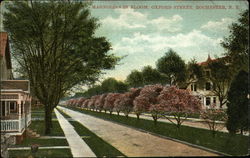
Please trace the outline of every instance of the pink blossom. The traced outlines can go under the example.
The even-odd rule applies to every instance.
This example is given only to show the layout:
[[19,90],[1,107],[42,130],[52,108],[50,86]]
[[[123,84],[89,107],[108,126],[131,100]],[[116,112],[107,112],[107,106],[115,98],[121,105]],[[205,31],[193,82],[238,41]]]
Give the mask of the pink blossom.
[[110,113],[111,114],[113,112],[114,104],[115,101],[120,94],[118,93],[108,93],[106,97],[105,98],[104,107],[103,105],[104,110],[108,110]]

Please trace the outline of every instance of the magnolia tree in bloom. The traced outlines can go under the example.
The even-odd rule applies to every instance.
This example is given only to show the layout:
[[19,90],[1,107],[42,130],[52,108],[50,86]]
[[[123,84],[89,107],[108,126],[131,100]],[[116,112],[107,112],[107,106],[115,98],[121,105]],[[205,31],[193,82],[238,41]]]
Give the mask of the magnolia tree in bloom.
[[81,107],[84,108],[88,108],[88,105],[89,99],[86,99],[83,103]]
[[88,104],[88,108],[94,110],[96,109],[95,104],[95,102],[98,97],[99,96],[92,96],[89,101]]
[[138,120],[141,113],[146,112],[150,110],[150,106],[155,105],[157,101],[157,97],[160,93],[163,88],[163,86],[158,84],[154,85],[150,85],[146,86],[140,91],[139,96],[136,97],[133,102],[134,105],[133,110],[136,113]]
[[100,113],[103,109],[104,103],[105,103],[105,99],[107,95],[108,94],[103,94],[101,95],[97,98],[97,99],[95,103],[96,109],[100,111]]
[[119,116],[121,109],[121,103],[120,103],[122,99],[123,95],[124,94],[119,94],[118,96],[117,94],[114,104],[114,111],[116,111]]
[[71,106],[72,106],[73,100],[71,99],[67,101],[66,104],[66,105]]
[[[195,96],[194,96],[187,90],[179,89],[174,86],[170,86],[172,87],[166,87],[162,90],[160,94],[157,98],[158,102],[160,107],[164,109],[164,114],[163,116],[168,119],[168,120],[174,124],[179,128],[180,128],[181,124],[186,120],[188,113],[196,113],[200,112],[201,108],[201,103],[199,99]],[[172,119],[165,115],[165,114],[174,116],[175,121],[172,120]]]
[[105,113],[107,109],[110,113],[111,115],[114,109],[114,103],[117,98],[120,94],[118,93],[108,93],[108,95],[106,96],[103,108],[105,111]]
[[216,131],[220,130],[224,128],[224,124],[221,124],[216,121],[225,121],[227,120],[227,116],[225,111],[222,109],[218,109],[217,110],[216,105],[211,105],[211,109],[206,109],[202,110],[201,114],[201,118],[204,119],[205,123],[207,124],[213,135],[213,137],[215,137]]
[[124,113],[124,115],[128,118],[129,113],[132,111],[133,107],[133,102],[132,98],[130,98],[129,92],[122,94],[122,96],[120,98],[119,106],[120,110]]
[[78,101],[77,106],[80,107],[81,107],[83,103],[86,99],[85,98],[82,98],[78,99]]
[[164,112],[164,106],[163,108],[162,104],[150,104],[150,106],[149,110],[153,119],[155,124],[156,124],[158,119],[161,117]]

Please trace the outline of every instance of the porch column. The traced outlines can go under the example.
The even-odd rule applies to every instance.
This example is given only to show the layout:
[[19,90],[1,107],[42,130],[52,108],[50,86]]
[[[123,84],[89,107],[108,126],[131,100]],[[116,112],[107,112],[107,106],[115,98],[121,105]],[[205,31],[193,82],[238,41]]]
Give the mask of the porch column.
[[203,97],[204,100],[203,105],[206,109],[206,97]]
[[19,125],[18,123],[19,127],[19,132],[21,132],[21,105],[22,107],[21,102],[21,96],[20,94],[18,98],[20,99],[17,100],[18,106],[18,111],[19,121]]

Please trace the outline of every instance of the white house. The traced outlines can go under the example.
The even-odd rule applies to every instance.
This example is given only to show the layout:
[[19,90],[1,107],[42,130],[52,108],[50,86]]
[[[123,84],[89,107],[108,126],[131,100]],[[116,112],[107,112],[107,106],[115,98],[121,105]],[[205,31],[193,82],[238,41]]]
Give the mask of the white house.
[[13,137],[16,143],[23,141],[25,131],[28,126],[31,122],[31,105],[30,86],[28,80],[14,80],[13,77],[11,68],[11,56],[9,46],[8,36],[6,32],[0,32],[0,38],[1,44],[0,42],[1,50],[0,56],[1,68],[1,80],[0,85],[1,89],[0,100],[1,98],[0,105],[1,131],[1,133],[7,133]]
[[[220,106],[219,97],[215,95],[215,94],[213,91],[213,83],[212,81],[208,79],[211,74],[211,72],[209,68],[207,67],[208,63],[218,60],[219,59],[211,59],[209,55],[208,56],[207,61],[198,63],[203,69],[203,76],[204,74],[206,78],[207,76],[206,82],[202,85],[198,84],[198,79],[196,78],[195,77],[191,84],[188,85],[187,89],[191,91],[193,95],[195,95],[199,97],[201,101],[203,106],[202,107],[203,109],[207,108],[211,108],[212,105],[216,105],[215,108],[220,108]],[[226,104],[225,104],[221,107],[225,109],[226,108]]]

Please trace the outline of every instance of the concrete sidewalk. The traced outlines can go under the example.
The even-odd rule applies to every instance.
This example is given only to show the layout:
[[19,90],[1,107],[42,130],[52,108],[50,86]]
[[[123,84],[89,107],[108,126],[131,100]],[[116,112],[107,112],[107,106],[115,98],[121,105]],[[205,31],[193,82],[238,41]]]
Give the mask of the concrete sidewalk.
[[74,127],[59,113],[57,109],[55,109],[55,113],[58,119],[60,125],[64,133],[67,140],[72,153],[73,157],[96,157],[96,156],[93,152],[89,147],[77,133],[74,129]]
[[[46,147],[39,147],[39,149],[68,149],[71,147],[67,146],[50,146]],[[8,150],[31,150],[31,147],[11,147],[13,148],[8,148]]]
[[59,109],[65,112],[74,119],[85,126],[87,128],[116,148],[127,156],[130,157],[139,157],[172,156],[218,156],[217,154],[200,149],[181,143],[172,140],[161,138],[160,137],[131,128],[98,118],[78,112],[62,107],[58,106]]

